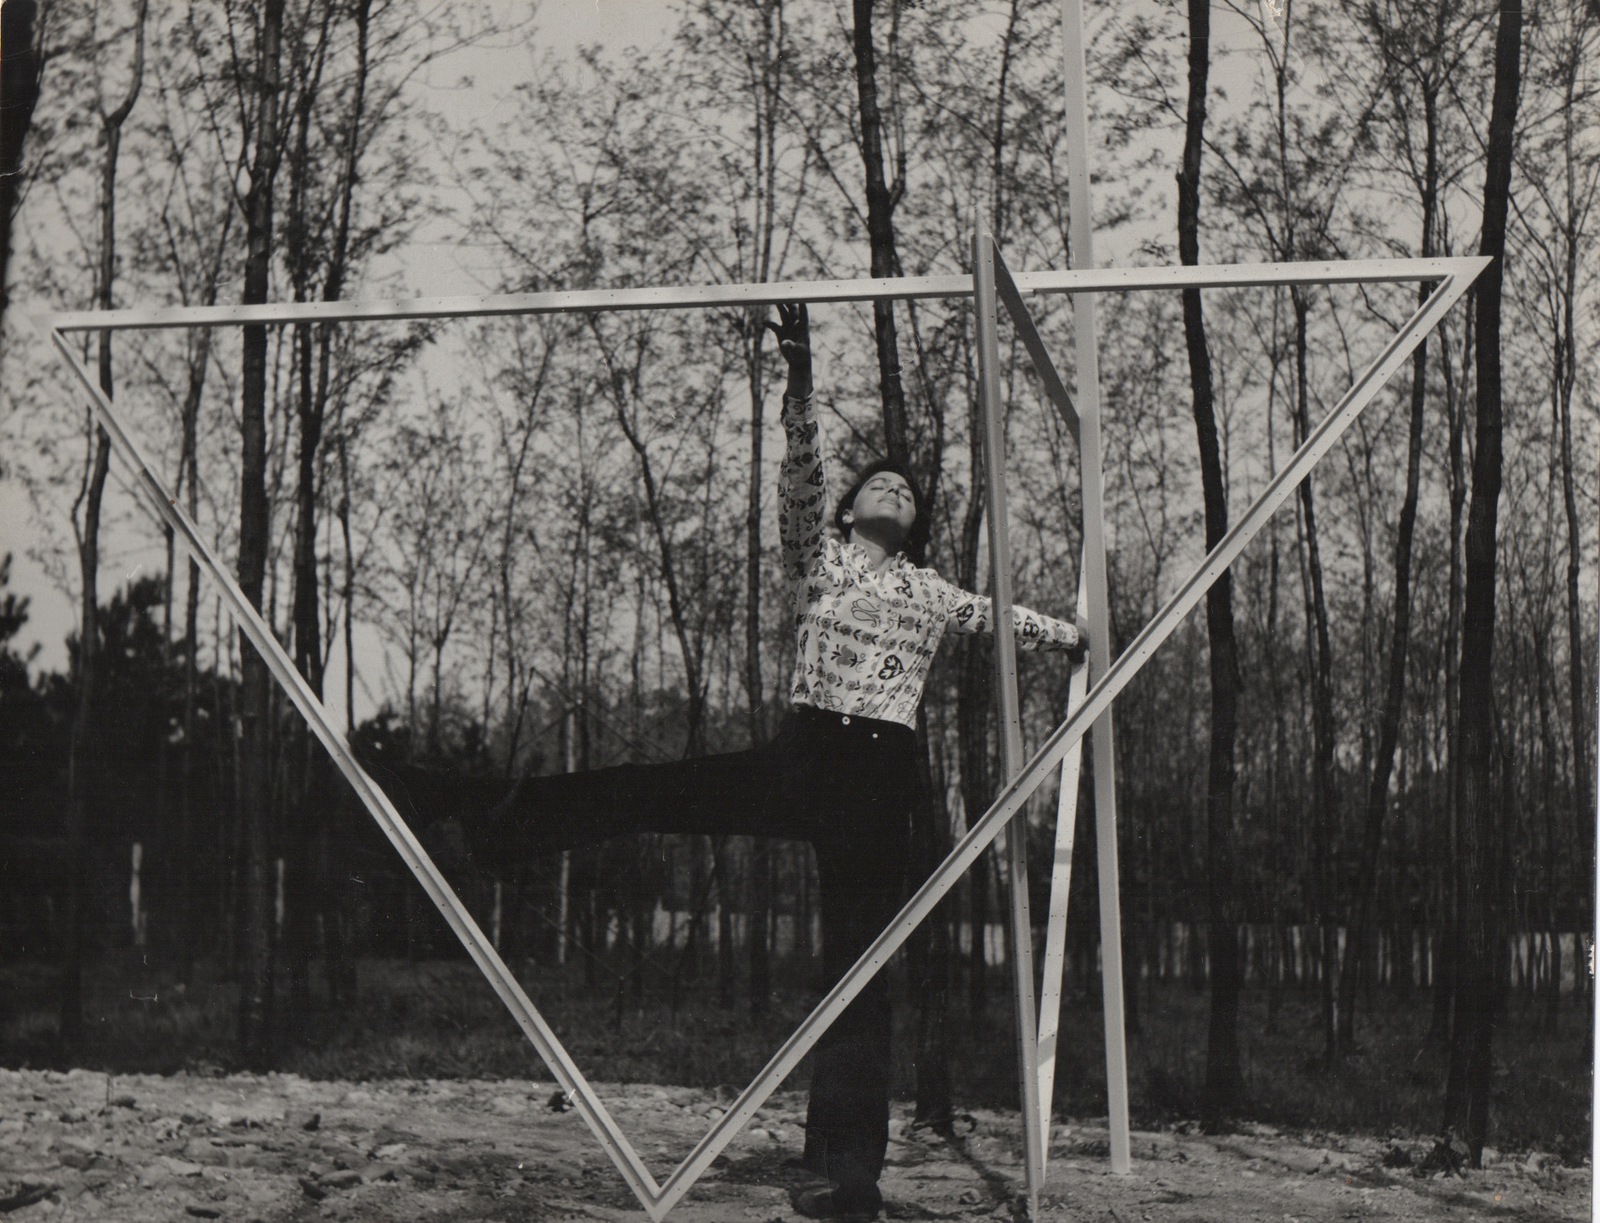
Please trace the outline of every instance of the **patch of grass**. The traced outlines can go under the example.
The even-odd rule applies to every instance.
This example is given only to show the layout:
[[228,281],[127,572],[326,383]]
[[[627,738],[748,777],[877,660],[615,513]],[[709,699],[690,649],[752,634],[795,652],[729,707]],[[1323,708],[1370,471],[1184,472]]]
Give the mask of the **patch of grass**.
[[[313,1078],[547,1078],[543,1065],[485,980],[465,961],[403,962],[362,961],[358,1002],[335,1009],[317,976],[310,1010],[290,1014],[280,990],[284,1034],[275,1068]],[[1248,991],[1242,1000],[1239,1034],[1247,1098],[1238,1118],[1297,1130],[1431,1136],[1440,1125],[1447,1053],[1427,1040],[1431,998],[1421,990],[1406,1001],[1390,994],[1357,1015],[1358,1051],[1331,1070],[1324,1069],[1315,996],[1285,992],[1275,1030],[1268,1029],[1265,992]],[[0,967],[0,1065],[156,1073],[235,1069],[236,987],[201,966],[186,986],[161,969],[128,960],[98,964],[86,985],[86,1040],[76,1051],[63,1050],[55,1036],[54,971],[34,964]],[[732,1011],[719,1008],[712,985],[684,986],[675,1008],[659,988],[639,1006],[626,994],[584,988],[580,970],[553,971],[528,964],[519,971],[524,986],[587,1076],[597,1080],[743,1088],[804,1017],[819,994],[798,986],[777,992],[765,1016],[751,1017],[744,997]],[[1541,1150],[1576,1164],[1589,1152],[1591,1047],[1587,1017],[1568,1007],[1555,1034],[1514,998],[1497,1034],[1491,1145],[1505,1151]],[[1130,1094],[1137,1124],[1152,1125],[1195,1118],[1205,1067],[1208,995],[1185,985],[1143,988],[1129,1045]],[[967,1015],[964,997],[952,991],[945,1023],[957,1106],[1016,1106],[1016,1059],[1009,1002],[998,978],[992,1003],[980,1022]],[[1073,996],[1063,1010],[1055,1100],[1060,1116],[1104,1116],[1106,1106],[1103,1032],[1099,1000]],[[895,1082],[905,1096],[914,1092],[915,1011],[897,980]],[[778,980],[804,979],[810,969],[788,964]],[[790,1086],[803,1086],[809,1073],[803,1065]]]
[[[1236,1118],[1304,1131],[1363,1132],[1381,1136],[1436,1135],[1441,1128],[1449,1049],[1428,1039],[1432,1000],[1427,991],[1415,991],[1409,1000],[1380,993],[1374,1006],[1357,1011],[1355,1052],[1331,1068],[1325,1067],[1318,1000],[1312,993],[1284,992],[1275,1028],[1268,1025],[1266,991],[1253,989],[1243,996],[1238,1030],[1246,1099]],[[1590,1151],[1592,1042],[1588,1015],[1568,1006],[1555,1033],[1546,1028],[1542,1008],[1530,1010],[1512,999],[1496,1033],[1490,1145],[1503,1151],[1550,1151],[1574,1166]],[[1135,1118],[1145,1124],[1196,1118],[1204,1077],[1209,1016],[1206,992],[1172,985],[1141,996],[1140,1027],[1129,1039],[1130,1094]],[[1103,1035],[1098,1004],[1076,1003],[1063,1018],[1063,1054],[1055,1105],[1063,1114],[1100,1115],[1106,1109]]]

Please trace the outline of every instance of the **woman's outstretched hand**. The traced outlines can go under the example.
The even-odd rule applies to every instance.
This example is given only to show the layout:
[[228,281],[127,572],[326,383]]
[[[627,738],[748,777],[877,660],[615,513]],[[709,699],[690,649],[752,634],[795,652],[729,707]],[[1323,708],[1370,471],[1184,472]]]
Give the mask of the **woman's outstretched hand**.
[[1081,627],[1075,626],[1077,630],[1077,641],[1065,651],[1073,663],[1081,662],[1088,654],[1089,644],[1086,632]]
[[795,398],[804,398],[811,393],[811,355],[807,306],[802,302],[777,304],[779,321],[775,323],[769,320],[765,324],[777,337],[780,350],[789,368],[789,381],[788,394]]

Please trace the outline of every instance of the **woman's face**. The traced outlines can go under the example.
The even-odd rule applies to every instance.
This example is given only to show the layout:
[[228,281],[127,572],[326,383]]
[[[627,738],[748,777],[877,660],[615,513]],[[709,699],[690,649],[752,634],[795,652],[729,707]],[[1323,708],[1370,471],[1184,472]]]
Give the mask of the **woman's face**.
[[902,538],[908,535],[916,519],[915,499],[907,480],[897,472],[885,471],[873,475],[857,493],[851,508],[853,527],[866,522],[873,522],[885,526],[893,524]]

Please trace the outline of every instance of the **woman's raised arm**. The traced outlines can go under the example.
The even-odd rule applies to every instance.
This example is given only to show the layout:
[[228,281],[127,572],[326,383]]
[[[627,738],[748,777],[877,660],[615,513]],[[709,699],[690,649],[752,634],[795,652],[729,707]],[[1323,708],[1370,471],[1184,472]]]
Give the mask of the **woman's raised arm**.
[[779,480],[779,526],[784,576],[791,585],[801,581],[823,545],[827,496],[820,446],[820,430],[812,400],[811,361],[808,317],[805,303],[779,304],[779,323],[766,323],[775,333],[789,370],[781,417],[786,436],[786,449]]

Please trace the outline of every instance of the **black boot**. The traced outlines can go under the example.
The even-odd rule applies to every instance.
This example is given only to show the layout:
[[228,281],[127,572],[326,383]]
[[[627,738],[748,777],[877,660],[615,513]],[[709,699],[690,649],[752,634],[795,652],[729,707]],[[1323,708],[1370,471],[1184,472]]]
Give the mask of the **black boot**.
[[876,1184],[865,1186],[825,1186],[791,1192],[791,1202],[796,1212],[806,1218],[824,1220],[840,1220],[844,1223],[870,1223],[877,1218],[882,1208],[882,1198]]
[[808,1128],[803,1164],[830,1182],[830,1186],[797,1191],[791,1196],[794,1207],[803,1217],[824,1219],[835,1218],[860,1223],[877,1218],[882,1209],[883,1201],[877,1182],[883,1164],[883,1145],[870,1142],[864,1135],[831,1135]]

